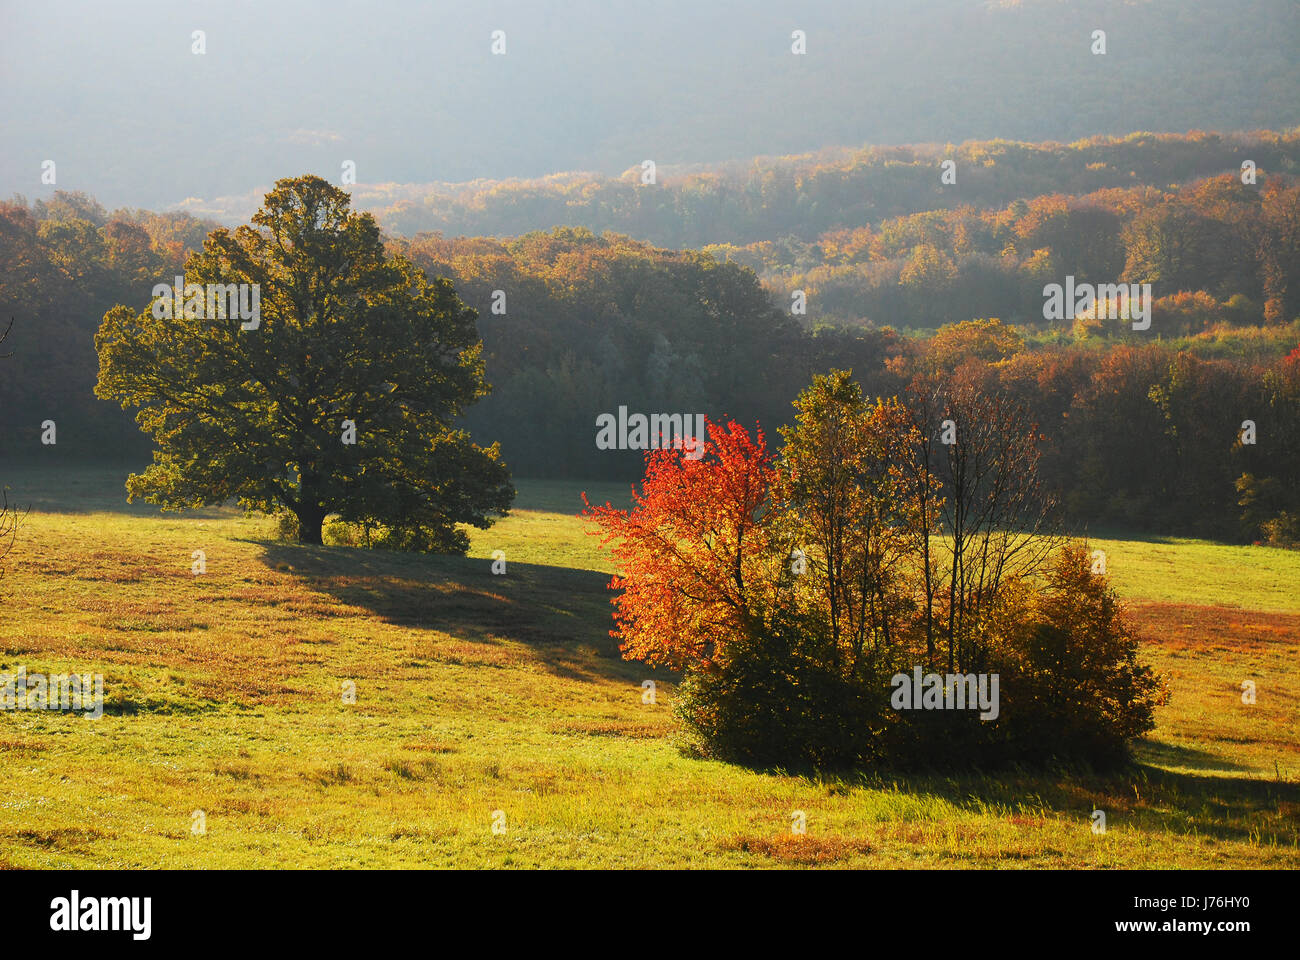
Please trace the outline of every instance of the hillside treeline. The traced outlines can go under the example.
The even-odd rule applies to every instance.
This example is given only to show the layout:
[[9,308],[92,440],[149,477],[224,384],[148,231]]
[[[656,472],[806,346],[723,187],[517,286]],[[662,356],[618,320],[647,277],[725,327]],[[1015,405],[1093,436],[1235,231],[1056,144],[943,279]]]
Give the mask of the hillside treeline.
[[[1274,173],[1243,184],[1241,174],[1224,174],[1162,189],[1151,187],[1112,188],[1077,196],[1054,192],[985,211],[967,207],[920,212],[854,228],[829,231],[810,243],[794,240],[705,247],[717,257],[744,263],[759,272],[774,298],[789,303],[792,290],[805,292],[808,318],[814,323],[928,328],[977,316],[997,316],[1019,323],[1042,324],[1045,285],[1073,277],[1082,284],[1151,283],[1155,329],[1164,336],[1198,333],[1217,324],[1277,323],[1300,315],[1300,185],[1294,177]],[[1122,331],[1082,320],[1070,331],[1079,336],[1112,335]]]
[[[1253,538],[1283,511],[1300,515],[1300,322],[1264,328],[1218,324],[1196,335],[1164,340],[1130,331],[1112,339],[1029,336],[998,320],[962,321],[921,339],[889,330],[807,329],[765,300],[752,273],[694,252],[663,251],[623,238],[563,229],[506,242],[425,235],[400,245],[425,270],[450,277],[467,302],[479,309],[488,374],[495,391],[467,414],[477,436],[500,439],[515,474],[621,479],[638,476],[640,455],[596,449],[595,417],[624,405],[634,412],[697,412],[764,423],[770,430],[789,421],[792,401],[803,383],[834,365],[852,369],[869,396],[897,396],[919,374],[979,376],[989,391],[1007,391],[1027,404],[1050,439],[1042,470],[1072,520]],[[1237,442],[1245,420],[1256,422],[1257,443]],[[491,313],[494,291],[505,293],[505,315]]]
[[[182,273],[184,262],[216,224],[181,214],[121,210],[110,213],[85,194],[60,191],[52,199],[28,205],[20,198],[0,204],[0,321],[15,321],[4,349],[14,354],[0,378],[0,457],[60,457],[148,456],[149,448],[128,416],[92,396],[98,367],[93,337],[106,310],[119,303],[141,308],[149,303],[153,286]],[[40,424],[48,419],[56,423],[55,445],[42,447]]]
[[[563,224],[626,234],[662,246],[679,248],[721,243],[744,245],[790,237],[810,244],[826,233],[931,210],[1004,207],[1016,201],[1049,194],[1080,195],[1139,187],[1162,189],[1190,180],[1239,171],[1247,159],[1266,173],[1293,173],[1300,168],[1300,130],[1229,135],[1196,131],[1185,134],[1134,133],[1123,137],[1098,136],[1070,144],[975,140],[958,145],[878,146],[758,160],[682,175],[659,169],[655,185],[643,185],[640,165],[617,179],[574,173],[535,179],[420,186],[359,186],[353,190],[358,203],[375,213],[387,229],[409,236],[425,231],[456,235],[513,235]],[[943,184],[941,163],[949,159],[955,162],[955,183]]]
[[[695,251],[664,250],[624,237],[562,227],[509,241],[424,235],[390,244],[430,274],[449,276],[466,303],[477,309],[491,395],[469,409],[466,419],[479,442],[499,440],[513,475],[630,480],[641,474],[641,452],[596,448],[596,419],[616,412],[697,414],[760,422],[769,432],[790,419],[792,400],[814,375],[833,367],[851,369],[869,397],[897,395],[921,371],[957,371],[1024,399],[1049,440],[1042,469],[1072,521],[1237,538],[1283,540],[1300,515],[1300,334],[1291,273],[1276,281],[1247,269],[1260,255],[1225,261],[1224,282],[1204,294],[1218,302],[1234,283],[1256,282],[1281,302],[1270,326],[1250,326],[1251,313],[1214,320],[1199,332],[1174,338],[1157,312],[1150,331],[1113,330],[1108,338],[1087,330],[1016,328],[1003,321],[972,321],[978,310],[926,337],[909,337],[887,328],[817,328],[775,304],[751,269]],[[105,311],[115,303],[146,307],[154,283],[169,281],[207,226],[184,216],[104,211],[85,197],[62,195],[50,203],[0,208],[0,315],[16,317],[8,348],[15,354],[0,382],[0,457],[147,458],[148,450],[127,415],[92,396],[97,364],[91,337]],[[1295,242],[1294,186],[1265,185],[1256,202],[1220,179],[1188,189],[1188,196],[1220,197],[1224,209],[1255,202],[1281,223],[1271,242]],[[1062,243],[1079,235],[1058,203],[1035,199],[1010,228],[1050,222],[1032,242]],[[1180,230],[1163,236],[1186,243],[1232,244]],[[41,445],[42,421],[58,422],[58,446]],[[1191,216],[1177,198],[1151,208]],[[1247,419],[1255,424],[1254,443],[1240,442]],[[1256,230],[1250,218],[1212,220]],[[1294,271],[1297,259],[1276,261]]]

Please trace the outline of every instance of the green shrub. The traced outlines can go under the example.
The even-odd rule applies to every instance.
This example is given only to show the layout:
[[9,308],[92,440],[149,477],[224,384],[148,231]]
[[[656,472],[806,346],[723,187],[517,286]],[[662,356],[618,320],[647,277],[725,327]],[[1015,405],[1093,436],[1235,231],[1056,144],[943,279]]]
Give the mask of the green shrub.
[[360,524],[352,523],[336,518],[330,518],[322,525],[322,541],[324,545],[356,547],[366,545],[366,537],[365,532]]
[[886,692],[868,680],[844,677],[826,663],[825,629],[811,618],[779,613],[750,636],[732,642],[724,659],[690,670],[679,688],[674,708],[693,748],[702,755],[758,767],[821,768],[861,766],[881,759],[884,726],[890,721]]
[[1168,699],[1161,679],[1137,660],[1138,643],[1105,576],[1093,574],[1087,548],[1073,544],[1062,549],[1037,586],[1016,579],[1005,584],[985,623],[987,672],[999,675],[998,716],[985,721],[976,710],[893,710],[891,677],[921,664],[924,673],[946,673],[942,665],[925,666],[916,621],[892,657],[868,659],[849,675],[838,669],[826,626],[815,613],[775,613],[744,637],[729,642],[725,657],[687,671],[674,707],[692,748],[702,755],[763,768],[818,769],[851,767],[932,768],[1082,762],[1101,769],[1125,761],[1131,741],[1154,727],[1154,708]]
[[425,553],[463,555],[468,551],[469,537],[465,532],[451,525],[413,524],[408,526],[380,528],[372,532],[371,546],[385,549]]
[[1281,510],[1278,515],[1260,524],[1260,530],[1267,544],[1271,546],[1293,549],[1300,548],[1300,515]]
[[1109,766],[1126,760],[1128,743],[1154,727],[1154,708],[1167,701],[1167,692],[1159,676],[1137,660],[1138,639],[1127,622],[1106,576],[1093,574],[1087,548],[1076,544],[1065,547],[1045,574],[1043,583],[1033,591],[1013,583],[998,611],[1000,641],[993,649],[993,666],[1000,674],[1001,700],[996,739],[989,745],[995,759],[1034,762],[1051,759],[1084,761],[1094,766]]
[[299,534],[299,523],[297,518],[292,512],[282,511],[271,515],[274,539],[297,542]]

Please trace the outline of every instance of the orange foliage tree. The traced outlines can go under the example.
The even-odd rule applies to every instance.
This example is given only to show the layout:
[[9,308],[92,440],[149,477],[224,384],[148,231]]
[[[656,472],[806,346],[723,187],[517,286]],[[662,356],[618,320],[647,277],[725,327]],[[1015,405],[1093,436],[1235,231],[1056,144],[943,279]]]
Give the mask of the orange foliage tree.
[[646,453],[646,475],[630,509],[591,504],[584,493],[584,516],[594,521],[603,544],[609,544],[622,572],[611,579],[616,628],[612,632],[626,657],[676,669],[708,665],[724,653],[729,638],[750,634],[761,622],[783,557],[767,502],[776,471],[761,430],[752,435],[734,420],[722,426],[706,419],[707,437],[695,441],[704,449],[658,449]]

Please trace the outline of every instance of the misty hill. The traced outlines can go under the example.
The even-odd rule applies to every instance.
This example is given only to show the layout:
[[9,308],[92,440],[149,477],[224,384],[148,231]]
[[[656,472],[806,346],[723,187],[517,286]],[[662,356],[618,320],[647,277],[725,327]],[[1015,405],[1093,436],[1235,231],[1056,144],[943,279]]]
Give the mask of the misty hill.
[[[335,2],[233,3],[209,6],[142,0],[111,5],[79,0],[61,5],[57,30],[43,8],[10,5],[0,37],[0,69],[8,94],[0,103],[6,149],[0,159],[0,193],[47,199],[57,189],[87,191],[108,204],[166,209],[191,199],[191,209],[264,190],[287,171],[310,171],[339,183],[343,161],[355,161],[358,184],[422,184],[537,177],[578,169],[612,177],[650,158],[667,171],[762,156],[803,154],[843,144],[954,143],[975,139],[1070,140],[1139,129],[1155,131],[1283,129],[1300,123],[1300,7],[1291,0],[1143,0],[1122,4],[1098,0],[789,2],[785,0],[661,0],[630,17],[624,5],[581,0],[553,6],[515,2],[386,4],[380,9]],[[57,185],[41,184],[41,164],[57,161]],[[1106,31],[1107,54],[1092,54],[1092,33]],[[791,53],[794,30],[806,33],[807,54]],[[565,220],[514,224],[504,218],[511,234]],[[490,51],[495,29],[505,32],[505,55]],[[192,32],[202,29],[205,53],[193,54]]]

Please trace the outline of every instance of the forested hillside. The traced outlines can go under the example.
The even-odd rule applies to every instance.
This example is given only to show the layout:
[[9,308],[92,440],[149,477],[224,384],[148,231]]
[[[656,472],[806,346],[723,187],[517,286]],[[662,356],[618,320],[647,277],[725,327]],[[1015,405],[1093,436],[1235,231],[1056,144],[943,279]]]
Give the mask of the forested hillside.
[[[664,216],[769,239],[677,251],[619,234],[566,225],[509,239],[390,233],[388,245],[433,276],[447,276],[477,314],[491,394],[466,414],[478,441],[499,440],[514,475],[630,479],[640,473],[640,454],[596,449],[595,418],[625,407],[634,412],[730,416],[774,430],[790,418],[790,401],[811,376],[832,367],[851,369],[871,394],[895,395],[920,373],[960,370],[1025,398],[1054,446],[1046,468],[1074,520],[1252,538],[1289,535],[1300,514],[1300,360],[1300,187],[1293,176],[1300,139],[1267,133],[1245,138],[1144,136],[1072,146],[969,145],[957,151],[956,184],[942,184],[936,155],[884,150],[771,178],[762,189],[719,194],[718,217],[703,216],[706,189],[628,187],[634,196],[675,197],[689,204]],[[143,310],[156,283],[171,281],[214,224],[180,213],[109,212],[84,194],[60,193],[50,200],[0,206],[0,315],[13,318],[11,374],[1,386],[0,452],[14,458],[147,458],[148,447],[126,414],[92,396],[97,369],[93,335],[105,311],[118,302]],[[1064,320],[1044,320],[1044,287],[1072,276],[1080,282],[1152,284],[1151,326],[1143,331],[1094,311]],[[1257,424],[1258,444],[1236,442],[1246,419]],[[804,237],[779,235],[782,222],[809,224]],[[57,445],[40,443],[45,421],[57,422]],[[576,207],[537,215],[579,219]],[[794,291],[803,291],[807,312],[792,309]],[[1254,182],[1241,173],[1244,158],[1256,163]]]
[[[1267,327],[1216,319],[1193,335],[1127,329],[1102,338],[1083,323],[1078,340],[1067,330],[1018,329],[994,319],[960,321],[924,337],[906,337],[890,329],[807,328],[765,300],[751,273],[698,254],[663,251],[623,238],[563,229],[507,242],[423,236],[400,246],[425,270],[451,276],[467,302],[479,308],[489,379],[496,389],[467,416],[479,438],[501,438],[507,460],[519,475],[632,478],[640,465],[637,454],[596,450],[595,418],[624,404],[642,412],[699,412],[761,422],[770,432],[789,419],[799,383],[830,367],[851,368],[869,395],[898,395],[918,376],[967,377],[1022,399],[1052,442],[1043,468],[1073,520],[1124,524],[1131,527],[1256,538],[1267,521],[1300,535],[1300,319]],[[1250,446],[1239,443],[1241,424],[1252,419],[1262,439]],[[506,292],[504,316],[490,311],[495,289]]]
[[[824,150],[813,154],[762,158],[680,174],[657,168],[655,185],[643,184],[640,165],[617,178],[575,173],[532,179],[435,185],[359,185],[353,189],[355,203],[375,213],[389,230],[409,235],[423,231],[471,235],[512,235],[562,224],[620,232],[664,246],[695,247],[716,243],[748,244],[790,237],[811,243],[828,232],[929,210],[1003,207],[1017,199],[1054,194],[1075,195],[1146,186],[1162,189],[1197,178],[1238,170],[1245,159],[1268,172],[1293,173],[1300,169],[1300,131],[1224,135],[1201,132],[1181,134],[1134,133],[1121,136],[1095,136],[1069,144],[980,140],[944,145],[882,146]],[[955,184],[941,182],[942,161],[955,162]],[[245,210],[217,210],[213,214],[236,220]]]

